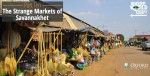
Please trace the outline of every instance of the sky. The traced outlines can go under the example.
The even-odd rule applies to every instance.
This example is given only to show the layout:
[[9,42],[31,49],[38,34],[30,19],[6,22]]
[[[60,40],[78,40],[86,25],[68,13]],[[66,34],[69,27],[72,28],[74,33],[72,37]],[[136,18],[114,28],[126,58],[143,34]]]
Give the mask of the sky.
[[[148,0],[42,0],[45,1],[63,1],[63,10],[68,13],[90,24],[93,26],[97,27],[101,30],[107,30],[115,34],[122,34],[124,35],[126,40],[130,39],[129,38],[134,36],[135,34],[138,35],[144,34],[145,35],[150,35],[150,1]],[[130,9],[130,3],[134,1],[140,1],[145,2],[148,7],[146,16],[131,17],[130,15],[135,13],[134,11]]]

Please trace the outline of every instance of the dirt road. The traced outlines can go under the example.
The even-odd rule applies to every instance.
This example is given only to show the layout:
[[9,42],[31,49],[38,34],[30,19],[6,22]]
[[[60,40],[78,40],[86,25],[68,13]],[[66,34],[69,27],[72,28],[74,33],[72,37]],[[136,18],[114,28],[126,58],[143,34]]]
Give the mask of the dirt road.
[[[106,54],[108,55],[106,55],[99,61],[95,62],[90,66],[89,66],[84,70],[75,70],[75,76],[150,76],[150,51],[143,51],[139,48],[135,47],[121,47],[121,48],[109,50],[111,51]],[[125,68],[124,64],[127,63],[128,63],[129,67]],[[143,65],[145,66],[142,66]]]

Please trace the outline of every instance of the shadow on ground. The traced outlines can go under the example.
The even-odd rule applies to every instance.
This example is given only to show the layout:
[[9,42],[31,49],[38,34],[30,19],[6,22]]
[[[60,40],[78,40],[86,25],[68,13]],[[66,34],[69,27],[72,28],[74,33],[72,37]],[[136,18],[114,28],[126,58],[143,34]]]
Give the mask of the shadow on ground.
[[139,48],[135,50],[143,51],[142,48]]
[[143,48],[139,48],[135,50],[143,51],[144,54],[150,55],[150,49],[144,50],[141,49]]
[[142,53],[149,55],[150,55],[150,51],[145,51]]

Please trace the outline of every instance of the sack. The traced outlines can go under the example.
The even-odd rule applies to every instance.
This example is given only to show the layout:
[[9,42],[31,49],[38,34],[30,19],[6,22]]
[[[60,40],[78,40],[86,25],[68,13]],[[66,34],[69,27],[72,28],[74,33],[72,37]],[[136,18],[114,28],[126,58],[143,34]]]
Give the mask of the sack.
[[95,51],[91,51],[91,54],[95,54]]

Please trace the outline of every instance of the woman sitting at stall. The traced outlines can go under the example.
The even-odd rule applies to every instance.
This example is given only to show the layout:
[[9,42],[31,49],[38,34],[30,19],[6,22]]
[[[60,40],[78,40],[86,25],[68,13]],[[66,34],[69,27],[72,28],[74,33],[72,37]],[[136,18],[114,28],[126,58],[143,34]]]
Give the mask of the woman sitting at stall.
[[82,70],[85,69],[85,68],[87,64],[87,62],[84,58],[82,53],[79,53],[77,57],[76,55],[76,59],[78,60],[77,67]]
[[[73,54],[71,59],[70,60],[71,65],[72,64],[79,69],[84,69],[87,64],[86,60],[84,59],[83,54],[81,51],[81,48],[76,50],[77,49],[73,48],[72,49],[73,53],[72,51]],[[78,51],[77,52],[77,50],[78,50]],[[79,52],[79,50],[80,50],[80,51]]]

